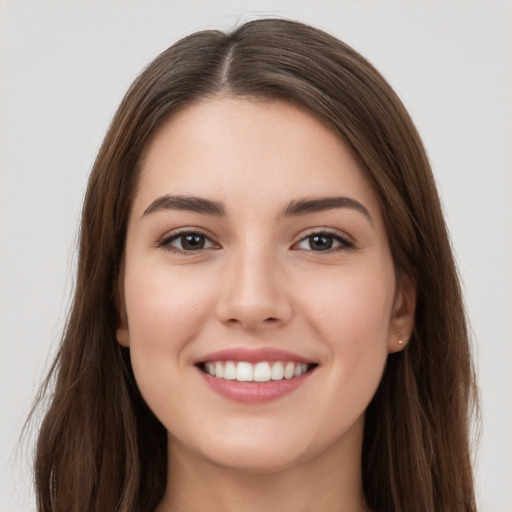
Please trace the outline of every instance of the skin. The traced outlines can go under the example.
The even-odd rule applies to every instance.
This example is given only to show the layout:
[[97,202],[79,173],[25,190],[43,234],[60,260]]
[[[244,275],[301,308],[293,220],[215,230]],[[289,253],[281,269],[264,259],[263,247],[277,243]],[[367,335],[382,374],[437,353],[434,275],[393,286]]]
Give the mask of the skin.
[[[157,512],[204,511],[367,511],[363,496],[360,461],[365,409],[376,391],[389,353],[403,349],[413,326],[414,294],[396,287],[396,277],[378,199],[354,156],[332,131],[310,115],[284,102],[224,97],[199,102],[175,115],[153,138],[142,161],[142,170],[128,225],[118,342],[129,347],[135,376],[143,396],[169,433],[169,466],[167,491]],[[212,392],[193,363],[210,352],[235,347],[274,347],[289,350],[319,364],[303,385],[279,399],[263,404],[238,403]],[[204,198],[224,203],[224,216],[166,208],[143,214],[156,199],[166,194]],[[358,201],[369,212],[369,217],[354,207],[340,207],[289,216],[280,214],[293,200],[342,196]],[[184,251],[183,239],[175,236],[182,229],[206,234],[204,249]],[[319,251],[308,236],[327,231],[333,248]]]

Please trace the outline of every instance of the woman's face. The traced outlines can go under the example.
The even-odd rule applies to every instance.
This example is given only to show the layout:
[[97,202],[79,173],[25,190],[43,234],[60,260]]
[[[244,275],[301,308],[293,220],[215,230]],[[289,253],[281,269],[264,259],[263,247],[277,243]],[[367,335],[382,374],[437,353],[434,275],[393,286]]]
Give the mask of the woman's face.
[[117,334],[120,343],[129,347],[135,376],[144,399],[169,432],[172,450],[225,467],[253,471],[284,469],[313,461],[329,449],[329,454],[360,453],[364,413],[380,381],[388,353],[400,349],[397,333],[411,330],[407,301],[395,285],[395,273],[378,200],[354,156],[334,133],[310,115],[284,102],[221,98],[197,103],[174,116],[154,137],[146,153],[128,227],[125,256],[122,319]]

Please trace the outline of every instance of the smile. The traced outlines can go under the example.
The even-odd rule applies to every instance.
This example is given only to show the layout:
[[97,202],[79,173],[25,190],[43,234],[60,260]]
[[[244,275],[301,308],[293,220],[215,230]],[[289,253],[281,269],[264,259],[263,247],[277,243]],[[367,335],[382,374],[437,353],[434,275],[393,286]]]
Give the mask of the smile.
[[207,386],[217,394],[232,401],[248,404],[260,404],[278,399],[305,385],[316,372],[319,364],[298,354],[271,347],[252,349],[239,347],[219,351],[205,355],[194,363]]
[[262,382],[277,381],[299,377],[309,371],[316,365],[290,361],[286,362],[278,361],[265,361],[254,364],[243,361],[209,361],[199,366],[206,373],[219,379],[234,380],[241,382]]

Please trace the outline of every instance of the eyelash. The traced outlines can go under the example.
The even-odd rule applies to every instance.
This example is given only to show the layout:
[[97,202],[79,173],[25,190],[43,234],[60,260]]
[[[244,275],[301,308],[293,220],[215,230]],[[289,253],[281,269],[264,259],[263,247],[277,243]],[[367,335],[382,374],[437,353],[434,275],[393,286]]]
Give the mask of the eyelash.
[[[197,254],[218,246],[208,235],[198,230],[185,230],[165,236],[157,242],[157,247],[165,249],[172,252],[187,255]],[[325,250],[314,251],[313,249],[301,248],[296,250],[301,250],[310,251],[316,253],[329,253],[352,250],[356,248],[353,242],[348,239],[335,230],[327,228],[316,229],[313,230],[297,242],[293,244],[292,248],[314,237],[322,237],[329,238],[340,245],[334,247],[330,247]],[[176,241],[185,236],[191,236],[202,237],[206,243],[211,244],[207,247],[202,247],[196,250],[188,250],[171,246],[172,242]]]
[[[209,236],[199,230],[184,230],[179,232],[164,236],[164,237],[157,242],[157,247],[166,249],[172,252],[186,255],[190,255],[199,253],[209,249],[218,245],[214,243]],[[204,238],[205,242],[206,240],[212,245],[206,248],[202,247],[197,250],[187,250],[175,247],[171,245],[173,241],[179,240],[181,238],[187,236],[195,236]]]
[[300,240],[293,245],[295,246],[310,239],[314,237],[326,237],[331,238],[340,244],[336,247],[332,248],[322,251],[314,251],[311,249],[302,249],[304,250],[308,250],[312,252],[319,253],[331,253],[341,251],[345,251],[352,250],[356,248],[354,243],[346,237],[341,235],[338,231],[333,229],[327,228],[315,228],[309,232],[306,236],[302,236]]

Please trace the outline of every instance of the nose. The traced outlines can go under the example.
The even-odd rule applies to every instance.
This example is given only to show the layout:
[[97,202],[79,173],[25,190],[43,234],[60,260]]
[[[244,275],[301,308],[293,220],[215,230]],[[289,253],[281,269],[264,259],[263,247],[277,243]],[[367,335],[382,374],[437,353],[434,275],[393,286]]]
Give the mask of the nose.
[[216,316],[223,323],[231,327],[239,328],[255,332],[264,331],[285,325],[292,318],[292,305],[289,299],[285,276],[278,267],[275,257],[267,252],[261,251],[254,252],[248,251],[244,254],[241,254],[226,261],[226,268],[216,309]]

